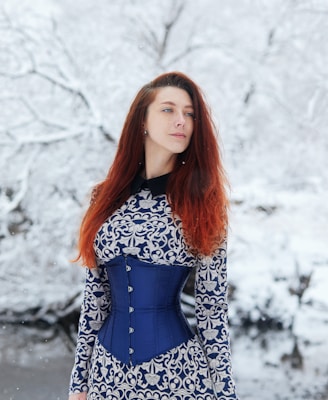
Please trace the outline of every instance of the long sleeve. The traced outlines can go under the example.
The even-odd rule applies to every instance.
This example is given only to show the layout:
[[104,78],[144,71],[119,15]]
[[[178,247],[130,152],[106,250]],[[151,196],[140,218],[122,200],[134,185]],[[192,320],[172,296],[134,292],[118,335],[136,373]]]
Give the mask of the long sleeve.
[[227,400],[238,399],[235,390],[235,386],[232,378],[231,361],[231,355],[228,328],[227,278],[226,261],[226,239],[212,257],[200,257],[196,272],[195,283],[195,312],[197,324],[198,335],[208,359],[212,379],[216,393],[217,399],[223,399]]
[[99,267],[100,268],[86,269],[86,278],[84,294],[79,322],[79,327],[75,358],[75,362],[72,371],[69,390],[69,393],[88,392],[88,373],[90,360],[94,345],[96,336],[110,310],[110,291],[106,269]]

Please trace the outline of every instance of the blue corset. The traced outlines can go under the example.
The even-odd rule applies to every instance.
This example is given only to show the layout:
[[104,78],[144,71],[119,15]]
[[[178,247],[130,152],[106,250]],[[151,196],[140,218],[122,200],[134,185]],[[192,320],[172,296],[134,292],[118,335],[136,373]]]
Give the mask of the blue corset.
[[194,335],[183,314],[180,305],[180,294],[191,270],[190,267],[166,265],[160,265],[141,261],[131,256],[119,256],[105,264],[111,290],[111,310],[98,334],[99,341],[111,354],[124,363],[135,365],[151,359],[189,340]]

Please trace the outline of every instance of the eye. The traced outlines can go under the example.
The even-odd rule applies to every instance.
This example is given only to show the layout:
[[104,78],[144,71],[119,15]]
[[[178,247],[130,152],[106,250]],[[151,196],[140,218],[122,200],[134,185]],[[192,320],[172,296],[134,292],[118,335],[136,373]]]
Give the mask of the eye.
[[172,109],[170,108],[166,108],[161,111],[168,113],[172,112]]
[[194,118],[194,113],[192,112],[187,112],[185,115],[188,117]]

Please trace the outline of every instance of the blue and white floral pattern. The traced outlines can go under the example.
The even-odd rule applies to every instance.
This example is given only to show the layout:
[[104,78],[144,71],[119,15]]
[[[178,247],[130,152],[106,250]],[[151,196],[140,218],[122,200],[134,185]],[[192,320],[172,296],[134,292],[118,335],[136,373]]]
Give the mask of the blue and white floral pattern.
[[[228,308],[227,299],[226,250],[225,240],[212,257],[193,256],[189,251],[183,236],[181,221],[174,219],[165,194],[152,197],[151,190],[143,189],[133,195],[107,219],[95,237],[94,248],[97,256],[98,268],[87,270],[85,290],[80,319],[75,361],[71,376],[70,393],[88,392],[88,399],[125,399],[142,400],[146,399],[207,400],[213,399],[228,400],[237,399],[231,371],[231,360],[227,318]],[[143,261],[166,265],[186,266],[196,268],[195,291],[195,312],[197,323],[197,335],[185,343],[151,360],[135,366],[125,365],[106,350],[98,341],[97,334],[110,310],[110,289],[104,264],[122,254],[132,255]]]

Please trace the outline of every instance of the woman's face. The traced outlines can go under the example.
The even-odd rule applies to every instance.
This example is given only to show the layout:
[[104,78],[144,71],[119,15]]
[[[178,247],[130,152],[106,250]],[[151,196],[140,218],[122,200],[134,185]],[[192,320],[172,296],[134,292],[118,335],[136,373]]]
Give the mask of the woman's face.
[[144,128],[148,133],[145,137],[145,153],[151,152],[152,156],[165,157],[172,158],[172,156],[184,152],[188,146],[193,133],[194,117],[194,111],[192,102],[190,96],[185,90],[171,86],[159,88],[153,102],[149,105],[144,123]]

